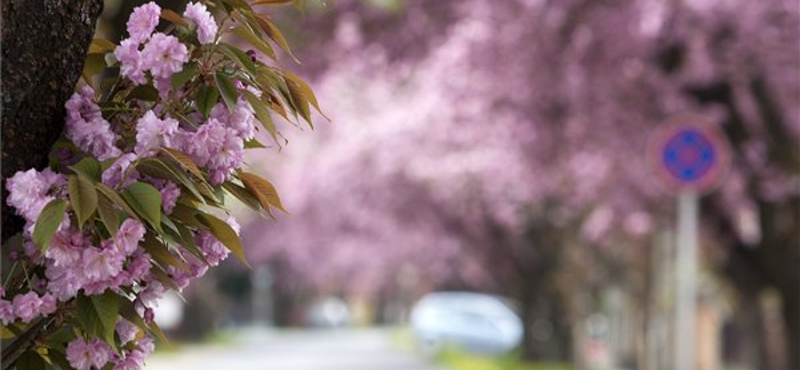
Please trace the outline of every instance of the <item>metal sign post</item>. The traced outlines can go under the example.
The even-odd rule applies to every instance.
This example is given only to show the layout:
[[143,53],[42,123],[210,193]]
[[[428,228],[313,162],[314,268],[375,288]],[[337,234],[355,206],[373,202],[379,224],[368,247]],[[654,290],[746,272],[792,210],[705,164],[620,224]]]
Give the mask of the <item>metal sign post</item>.
[[683,191],[678,198],[677,249],[676,259],[677,289],[675,318],[676,322],[675,365],[675,370],[690,370],[694,368],[695,362],[695,322],[697,282],[698,228],[698,195],[693,191]]
[[726,172],[730,154],[723,136],[702,118],[694,115],[681,115],[672,118],[655,132],[647,149],[652,168],[659,176],[667,188],[678,195],[677,212],[678,210],[675,271],[676,275],[674,350],[674,370],[693,370],[695,366],[695,335],[697,282],[698,270],[698,250],[699,196],[715,187]]

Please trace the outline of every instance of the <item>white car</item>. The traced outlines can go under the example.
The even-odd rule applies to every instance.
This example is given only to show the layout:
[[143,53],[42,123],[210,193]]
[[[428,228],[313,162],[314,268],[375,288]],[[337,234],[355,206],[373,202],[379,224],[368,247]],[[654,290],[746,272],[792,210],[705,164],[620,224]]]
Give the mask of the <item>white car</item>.
[[427,353],[437,353],[443,346],[453,345],[469,352],[487,354],[501,354],[512,350],[521,344],[523,333],[523,324],[515,312],[500,298],[490,295],[465,292],[436,292],[424,296],[413,308],[410,319],[413,332]]

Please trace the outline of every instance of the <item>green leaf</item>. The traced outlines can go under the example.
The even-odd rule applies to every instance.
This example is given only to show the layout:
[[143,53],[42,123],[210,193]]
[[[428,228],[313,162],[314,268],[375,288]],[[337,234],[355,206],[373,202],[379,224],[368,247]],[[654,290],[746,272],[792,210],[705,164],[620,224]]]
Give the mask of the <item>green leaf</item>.
[[149,323],[148,326],[153,334],[157,335],[156,336],[160,341],[168,346],[170,346],[169,342],[166,336],[158,325],[153,321],[154,322]]
[[100,38],[94,38],[91,43],[89,47],[88,54],[102,54],[106,53],[113,52],[117,46],[112,42],[106,39]]
[[194,183],[182,169],[178,168],[172,168],[166,163],[159,159],[151,158],[147,158],[142,160],[137,164],[136,169],[141,173],[148,176],[168,180],[178,185],[182,185],[185,190],[189,190],[198,200],[202,201],[204,199]]
[[[180,235],[181,245],[201,260],[207,264],[208,263],[204,255],[199,249],[196,244],[192,231],[187,227],[180,223],[176,223],[175,225],[178,230]],[[195,222],[199,222],[194,218]]]
[[235,35],[246,41],[251,45],[268,57],[274,60],[277,58],[275,52],[270,45],[265,42],[259,37],[250,29],[247,27],[241,26],[243,27],[235,27],[232,31]]
[[252,11],[252,9],[248,3],[246,1],[242,0],[223,0],[223,2],[229,5],[234,8],[241,9],[247,11]]
[[148,327],[140,315],[138,314],[132,301],[128,299],[120,299],[120,308],[119,312],[122,317],[138,327],[143,331],[147,331]]
[[240,178],[246,189],[251,193],[256,196],[262,206],[266,210],[268,210],[270,205],[284,212],[287,212],[281,202],[276,189],[270,182],[254,174],[242,172]]
[[195,216],[198,220],[208,228],[217,240],[218,240],[223,244],[238,258],[247,266],[250,267],[249,263],[247,262],[243,247],[240,238],[232,228],[224,221],[209,214],[200,213]]
[[94,295],[90,297],[97,316],[102,324],[103,330],[104,330],[101,336],[105,341],[113,347],[115,347],[114,338],[115,329],[119,318],[119,301],[120,297],[116,294],[110,291],[107,291],[101,295]]
[[65,215],[67,206],[67,202],[62,199],[55,199],[47,204],[43,209],[38,218],[33,233],[33,241],[39,248],[43,252],[47,250],[54,235],[61,223]]
[[98,196],[98,205],[97,209],[101,220],[112,237],[116,235],[120,224],[118,215],[116,210],[111,200],[106,196],[102,194]]
[[297,111],[306,121],[313,130],[313,125],[311,121],[309,102],[309,98],[303,88],[295,81],[286,75],[285,74],[284,78],[295,107]]
[[105,60],[105,53],[91,53],[87,55],[82,73],[82,76],[87,83],[92,84],[92,77],[99,73],[104,69],[106,65]]
[[203,176],[198,167],[190,157],[182,152],[173,149],[165,148],[161,149],[170,157],[180,164],[184,169],[189,170],[193,174],[199,178],[203,180]]
[[259,211],[260,209],[260,203],[257,197],[256,197],[243,187],[239,185],[229,181],[225,183],[224,182],[223,186],[228,192],[238,199],[243,203],[252,209]]
[[16,369],[23,370],[46,370],[46,363],[39,353],[32,349],[24,353],[17,359],[16,363]]
[[214,72],[214,79],[218,89],[222,97],[230,112],[234,112],[237,100],[237,91],[233,82],[225,75],[220,71]]
[[160,17],[169,21],[177,25],[186,26],[187,24],[185,20],[184,20],[182,16],[169,9],[162,9],[160,16]]
[[114,337],[115,330],[119,315],[120,297],[111,291],[106,291],[104,294],[88,297],[82,294],[78,295],[76,302],[76,316],[83,329],[89,334],[101,338],[112,347],[116,348]]
[[181,71],[176,73],[172,75],[171,79],[171,83],[173,90],[177,90],[181,88],[197,74],[199,70],[199,68],[196,62],[192,62],[184,66],[184,67]]
[[139,220],[139,216],[122,198],[121,196],[112,189],[104,184],[100,183],[95,184],[95,186],[98,191],[105,196],[110,200],[117,206],[129,215]]
[[145,101],[149,101],[153,102],[159,100],[159,92],[153,86],[149,85],[139,85],[130,92],[128,96],[129,99],[136,99]]
[[252,75],[254,75],[257,73],[256,68],[251,59],[247,54],[238,48],[232,45],[224,43],[220,43],[220,51],[243,68]]
[[151,233],[147,233],[143,242],[141,245],[151,256],[154,260],[164,267],[171,266],[184,270],[188,269],[187,265],[181,261],[171,252],[167,246],[162,243],[153,235]]
[[93,184],[89,180],[82,176],[69,176],[68,187],[70,202],[78,220],[78,227],[82,230],[83,225],[91,216],[97,208],[98,203],[97,194]]
[[197,106],[204,118],[207,118],[210,112],[219,99],[219,92],[214,87],[207,85],[202,85],[197,93],[196,102]]
[[158,190],[151,185],[141,182],[135,182],[122,191],[122,197],[139,216],[150,224],[156,231],[163,232],[160,225],[161,215],[161,205],[162,199]]
[[206,226],[199,222],[195,217],[199,212],[195,207],[191,207],[183,204],[179,202],[175,206],[171,215],[172,218],[179,221],[184,224],[191,227],[204,229]]
[[55,365],[62,370],[75,370],[69,363],[66,357],[65,352],[61,350],[57,350],[53,348],[49,348],[47,355],[51,362]]
[[251,140],[247,140],[244,144],[244,148],[247,149],[266,148],[266,146],[261,143],[256,139],[249,139]]
[[94,182],[100,182],[101,180],[102,170],[100,164],[97,160],[92,157],[87,156],[77,163],[73,165],[68,167],[73,170],[77,174],[83,176],[90,180]]
[[51,333],[47,335],[46,343],[50,346],[56,346],[60,344],[66,343],[76,338],[75,332],[70,327],[62,326]]
[[327,116],[325,116],[321,109],[314,93],[310,86],[300,77],[292,73],[287,71],[283,71],[284,76],[296,86],[303,95],[308,102],[321,114],[327,119],[330,120]]
[[279,5],[292,3],[295,0],[257,0],[252,4],[255,5]]
[[243,95],[248,102],[253,108],[255,112],[256,116],[270,135],[275,143],[278,143],[277,130],[272,120],[270,115],[264,106],[264,102],[259,99],[256,95],[251,92],[247,90],[242,90]]
[[300,62],[296,56],[293,53],[288,43],[278,28],[265,16],[261,14],[254,13],[254,15],[265,34],[283,50],[297,63],[300,64]]
[[[260,67],[257,80],[263,91],[276,90],[291,110],[292,114],[296,117],[299,110],[298,105],[294,100],[291,92],[286,81],[286,78],[278,74],[268,67]],[[286,112],[281,105],[276,103],[277,104],[272,108],[288,120]],[[277,102],[277,99],[270,99],[276,102]]]

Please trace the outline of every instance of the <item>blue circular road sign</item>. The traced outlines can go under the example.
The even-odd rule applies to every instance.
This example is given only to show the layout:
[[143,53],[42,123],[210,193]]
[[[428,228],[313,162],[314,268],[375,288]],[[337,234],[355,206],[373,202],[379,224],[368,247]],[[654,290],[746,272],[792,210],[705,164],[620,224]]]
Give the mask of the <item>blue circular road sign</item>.
[[701,192],[710,190],[719,183],[722,175],[726,172],[729,160],[729,151],[725,139],[719,131],[699,116],[689,115],[680,115],[672,118],[658,128],[653,134],[648,150],[651,167],[666,185],[668,189],[673,191],[690,190]]

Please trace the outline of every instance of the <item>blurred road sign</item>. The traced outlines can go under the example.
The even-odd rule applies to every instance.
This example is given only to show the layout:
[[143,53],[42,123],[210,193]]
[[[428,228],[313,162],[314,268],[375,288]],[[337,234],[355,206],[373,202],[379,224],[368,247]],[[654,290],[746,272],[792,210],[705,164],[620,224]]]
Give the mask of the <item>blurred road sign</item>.
[[730,151],[722,133],[703,118],[695,115],[684,114],[675,116],[662,125],[653,133],[648,148],[648,155],[651,168],[668,190],[677,193],[688,191],[702,194],[711,190],[718,185],[726,172],[730,159]]
[[676,260],[675,265],[676,285],[674,355],[674,370],[693,370],[695,366],[695,325],[696,311],[698,227],[699,209],[698,196],[711,190],[718,185],[726,172],[730,159],[730,151],[722,134],[701,116],[684,114],[675,116],[662,125],[653,133],[647,151],[648,159],[652,169],[660,178],[668,190],[678,194],[678,205]]

